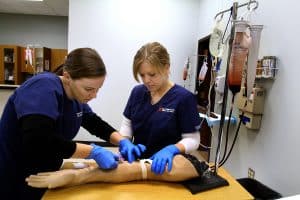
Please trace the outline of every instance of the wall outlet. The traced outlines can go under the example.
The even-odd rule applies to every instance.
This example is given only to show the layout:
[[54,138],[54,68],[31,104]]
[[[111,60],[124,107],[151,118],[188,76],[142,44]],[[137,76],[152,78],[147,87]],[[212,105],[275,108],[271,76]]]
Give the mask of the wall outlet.
[[248,168],[248,178],[254,179],[255,175],[255,172],[252,168]]

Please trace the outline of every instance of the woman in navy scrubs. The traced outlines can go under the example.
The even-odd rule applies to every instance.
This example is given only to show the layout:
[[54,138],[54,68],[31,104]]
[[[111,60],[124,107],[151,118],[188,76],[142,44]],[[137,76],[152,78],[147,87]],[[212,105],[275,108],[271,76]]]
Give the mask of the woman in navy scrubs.
[[198,148],[200,141],[200,135],[199,131],[200,125],[200,120],[196,105],[196,100],[193,94],[184,88],[176,84],[169,80],[170,68],[170,62],[169,55],[165,47],[156,42],[146,44],[139,49],[134,57],[133,68],[134,77],[139,83],[139,77],[143,83],[134,87],[132,91],[123,114],[124,118],[119,131],[121,135],[117,133],[113,133],[111,137],[111,141],[119,145],[120,152],[124,158],[131,162],[138,158],[149,158],[153,160],[151,167],[152,171],[157,174],[163,174],[166,170],[171,171],[173,157],[177,154],[184,153],[188,153]]
[[44,189],[31,188],[25,182],[25,177],[31,174],[35,174],[39,172],[58,170],[62,163],[63,159],[72,157],[94,159],[101,169],[112,169],[117,167],[118,163],[118,156],[107,150],[97,145],[88,145],[77,143],[72,140],[78,132],[80,126],[88,130],[90,133],[108,141],[112,133],[117,134],[116,130],[94,113],[88,105],[87,102],[96,97],[98,90],[102,87],[106,74],[105,66],[100,56],[95,50],[88,48],[78,48],[69,53],[64,64],[56,71],[59,75],[52,73],[42,73],[31,78],[19,87],[10,97],[4,109],[0,123],[0,189],[1,199],[40,199],[44,192]]

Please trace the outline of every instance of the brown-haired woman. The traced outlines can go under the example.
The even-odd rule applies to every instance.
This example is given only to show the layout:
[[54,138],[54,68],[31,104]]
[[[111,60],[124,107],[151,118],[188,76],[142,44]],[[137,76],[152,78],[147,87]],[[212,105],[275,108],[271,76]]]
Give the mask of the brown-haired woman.
[[97,145],[88,145],[77,143],[71,140],[76,136],[80,127],[87,129],[90,133],[99,137],[105,140],[109,140],[111,134],[117,131],[94,113],[88,105],[87,102],[96,97],[97,92],[101,88],[106,76],[106,71],[105,66],[100,56],[94,49],[88,48],[79,48],[70,52],[67,57],[64,64],[57,70],[57,74],[47,72],[36,75],[24,82],[10,97],[4,109],[0,123],[0,186],[1,199],[40,199],[45,190],[28,187],[24,180],[28,175],[46,171],[53,171],[59,169],[64,158],[68,158],[73,157],[94,159],[101,169],[112,169],[117,167],[118,163],[118,156],[107,150]]

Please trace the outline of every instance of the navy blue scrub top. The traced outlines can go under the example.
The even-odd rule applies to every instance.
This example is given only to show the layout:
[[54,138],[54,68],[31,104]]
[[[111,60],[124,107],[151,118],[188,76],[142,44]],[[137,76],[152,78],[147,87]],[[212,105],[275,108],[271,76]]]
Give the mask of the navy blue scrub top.
[[18,88],[15,91],[8,101],[4,109],[0,122],[0,174],[7,172],[16,170],[17,161],[21,160],[20,155],[21,155],[22,137],[18,120],[22,117],[28,115],[35,114],[47,116],[56,121],[56,133],[61,135],[65,139],[70,140],[74,138],[80,127],[82,120],[82,115],[85,113],[93,112],[87,104],[82,104],[75,100],[69,100],[64,92],[61,80],[58,76],[52,73],[43,73],[33,77],[28,80]]
[[182,138],[182,133],[192,133],[198,131],[200,127],[200,118],[197,109],[197,104],[196,99],[193,94],[184,88],[176,84],[155,104],[151,105],[151,95],[147,88],[143,85],[136,86],[132,91],[123,114],[127,118],[131,120],[133,135],[135,144],[144,144],[147,148],[146,152],[142,156],[146,158],[151,156],[156,152],[168,145],[178,143]]

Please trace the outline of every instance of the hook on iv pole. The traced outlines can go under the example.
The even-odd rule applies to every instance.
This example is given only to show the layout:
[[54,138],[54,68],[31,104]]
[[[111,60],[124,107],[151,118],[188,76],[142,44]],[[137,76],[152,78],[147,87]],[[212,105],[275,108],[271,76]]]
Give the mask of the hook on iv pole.
[[[258,8],[259,3],[257,1],[253,1],[249,0],[248,4],[247,5],[247,9],[250,10],[254,10]],[[255,3],[255,7],[251,8],[251,3]]]
[[[247,6],[248,11],[249,10],[253,10],[257,9],[259,4],[258,5],[258,1],[254,0],[249,0],[249,2],[247,3],[242,4],[237,6],[237,8],[238,8],[242,7]],[[232,10],[232,6],[231,8],[218,12],[215,16],[214,19],[217,19],[218,16],[221,15],[220,19],[217,21],[219,21],[223,18],[223,14]],[[255,4],[256,5],[252,8],[251,9],[251,4]]]

